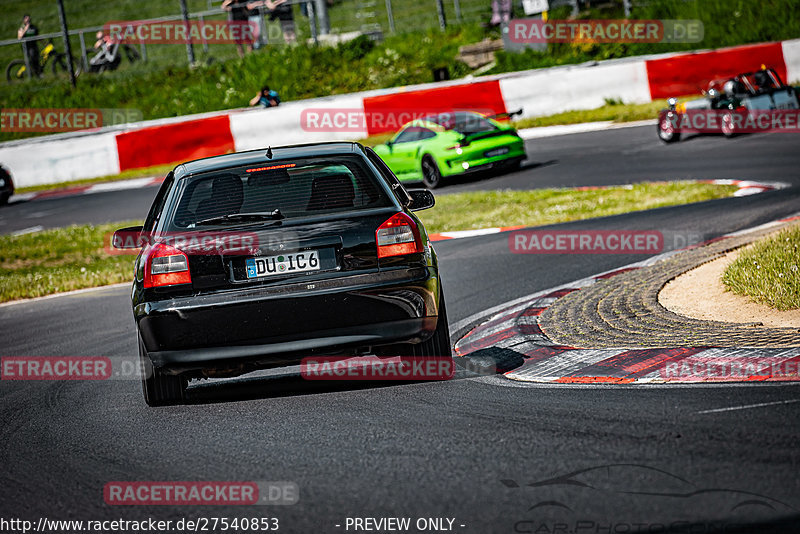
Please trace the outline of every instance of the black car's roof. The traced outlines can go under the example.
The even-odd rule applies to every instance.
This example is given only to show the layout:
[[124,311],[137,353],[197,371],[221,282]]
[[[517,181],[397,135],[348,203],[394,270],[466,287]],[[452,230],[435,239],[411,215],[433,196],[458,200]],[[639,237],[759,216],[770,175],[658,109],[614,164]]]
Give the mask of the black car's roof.
[[358,143],[348,142],[329,142],[287,146],[271,148],[272,158],[267,157],[268,148],[232,153],[195,160],[183,163],[175,168],[175,177],[179,178],[188,175],[240,166],[266,163],[271,161],[318,156],[339,155],[361,153],[362,147]]

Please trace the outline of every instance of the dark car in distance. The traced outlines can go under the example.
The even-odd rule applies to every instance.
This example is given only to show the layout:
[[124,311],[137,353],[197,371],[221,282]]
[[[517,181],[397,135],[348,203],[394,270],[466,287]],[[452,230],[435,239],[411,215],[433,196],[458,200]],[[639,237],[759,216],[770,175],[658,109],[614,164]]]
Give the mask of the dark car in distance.
[[434,196],[427,190],[406,190],[374,151],[355,143],[323,143],[249,151],[212,157],[181,164],[167,175],[142,226],[118,230],[113,239],[117,248],[142,248],[135,263],[132,304],[138,335],[144,397],[149,406],[184,402],[189,379],[236,376],[256,369],[293,365],[308,355],[450,357],[449,331],[436,255],[422,224],[413,212],[434,206]]

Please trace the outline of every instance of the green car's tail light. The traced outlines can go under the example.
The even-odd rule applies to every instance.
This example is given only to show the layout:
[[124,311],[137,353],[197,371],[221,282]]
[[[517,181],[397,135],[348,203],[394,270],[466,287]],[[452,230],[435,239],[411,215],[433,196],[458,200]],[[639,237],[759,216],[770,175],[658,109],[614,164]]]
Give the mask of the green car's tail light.
[[143,284],[145,288],[161,287],[191,283],[191,278],[187,255],[176,248],[162,243],[156,243],[147,253],[145,260],[145,267]]
[[404,213],[399,212],[380,225],[376,232],[376,237],[378,256],[380,258],[417,253],[421,253],[423,248],[418,227],[412,219]]

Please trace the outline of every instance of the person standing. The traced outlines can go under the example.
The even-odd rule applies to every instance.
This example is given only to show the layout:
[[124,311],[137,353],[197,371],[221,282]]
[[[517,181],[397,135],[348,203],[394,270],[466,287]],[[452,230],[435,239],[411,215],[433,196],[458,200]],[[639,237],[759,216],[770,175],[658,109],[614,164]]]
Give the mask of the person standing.
[[258,7],[266,7],[269,11],[269,17],[270,21],[279,20],[285,42],[288,44],[292,44],[296,42],[295,26],[292,7],[288,0],[257,0],[247,4],[250,9]]
[[493,26],[497,26],[502,23],[507,24],[511,18],[512,6],[512,0],[492,0],[492,15],[490,23]]
[[[234,22],[237,24],[248,24],[249,22],[250,10],[246,2],[237,0],[224,0],[221,6],[221,8],[229,13],[229,21]],[[252,52],[253,48],[253,44],[251,40],[249,43],[237,42],[237,49],[240,57],[244,57],[245,53],[245,44],[247,44],[247,49]]]
[[[23,43],[24,52],[28,59],[29,66],[32,70],[32,73],[38,76],[41,74],[41,66],[39,60],[39,52],[38,47],[35,41],[27,41]],[[22,16],[22,24],[18,30],[17,35],[18,40],[37,36],[39,33],[38,29],[32,22],[29,13]]]

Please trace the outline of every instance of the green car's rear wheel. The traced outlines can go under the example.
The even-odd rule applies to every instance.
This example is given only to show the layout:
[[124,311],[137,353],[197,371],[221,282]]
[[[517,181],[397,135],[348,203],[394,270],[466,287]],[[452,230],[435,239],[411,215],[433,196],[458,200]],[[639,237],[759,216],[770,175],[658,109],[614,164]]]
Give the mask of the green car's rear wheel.
[[440,171],[436,163],[431,156],[425,155],[422,160],[422,168],[423,182],[426,187],[430,189],[434,189],[440,184],[442,176]]

